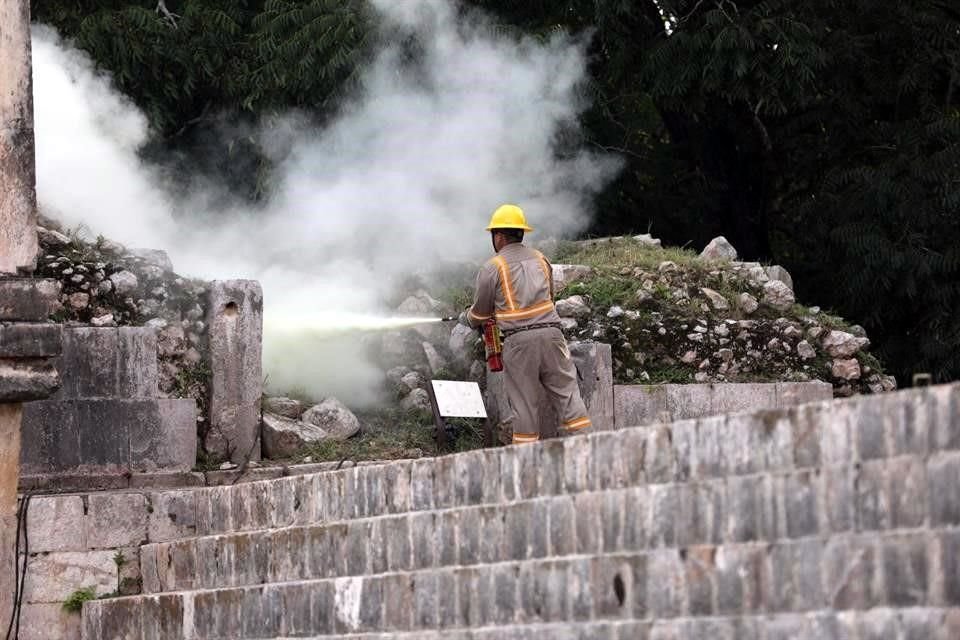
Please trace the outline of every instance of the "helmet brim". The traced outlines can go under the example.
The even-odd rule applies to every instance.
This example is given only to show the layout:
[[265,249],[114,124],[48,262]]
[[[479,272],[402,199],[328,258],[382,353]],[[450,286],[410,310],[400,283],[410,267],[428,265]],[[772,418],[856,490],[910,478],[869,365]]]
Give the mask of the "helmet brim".
[[525,232],[532,232],[535,230],[533,228],[527,225],[498,225],[494,226],[488,226],[485,231],[508,230],[512,229],[515,230],[521,230]]

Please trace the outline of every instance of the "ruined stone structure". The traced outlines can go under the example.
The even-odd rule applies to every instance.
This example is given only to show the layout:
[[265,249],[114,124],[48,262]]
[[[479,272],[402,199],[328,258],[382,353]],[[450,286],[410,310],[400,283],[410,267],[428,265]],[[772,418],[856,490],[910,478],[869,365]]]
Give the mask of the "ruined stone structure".
[[0,186],[0,273],[32,272],[35,265],[38,242],[35,230],[37,215],[36,207],[33,120],[32,69],[29,19],[30,3],[22,0],[1,0],[0,5],[0,69]]
[[46,397],[59,386],[59,377],[49,359],[61,351],[60,327],[45,323],[56,297],[57,284],[9,276],[28,275],[34,270],[37,250],[36,209],[29,2],[17,0],[0,0],[0,155],[0,624],[6,625],[12,614],[16,567],[17,503],[22,402]]
[[24,436],[21,459],[22,476],[59,476],[84,473],[99,476],[128,476],[135,472],[190,471],[196,463],[196,402],[191,399],[163,398],[158,395],[157,330],[148,327],[93,328],[75,327],[64,329],[63,355],[60,360],[61,388],[50,400],[26,403],[24,411]]
[[[106,557],[124,545],[136,557],[144,596],[88,602],[70,632],[88,640],[319,637],[373,640],[428,638],[537,639],[778,640],[792,638],[953,640],[960,632],[960,388],[956,385],[752,413],[686,420],[525,445],[223,487],[89,496],[86,511],[77,497],[37,498],[34,535],[39,544],[56,549],[65,522],[96,537],[86,540],[103,569],[95,583],[108,590],[113,576]],[[83,585],[83,553],[60,557],[55,550],[35,558],[38,572],[46,563],[66,567],[47,598]],[[69,615],[37,603],[30,615]]]
[[208,318],[211,371],[210,390],[210,424],[205,435],[206,450],[219,457],[238,463],[260,459],[260,405],[262,397],[262,319],[263,295],[259,282],[246,280],[212,282],[208,308]]

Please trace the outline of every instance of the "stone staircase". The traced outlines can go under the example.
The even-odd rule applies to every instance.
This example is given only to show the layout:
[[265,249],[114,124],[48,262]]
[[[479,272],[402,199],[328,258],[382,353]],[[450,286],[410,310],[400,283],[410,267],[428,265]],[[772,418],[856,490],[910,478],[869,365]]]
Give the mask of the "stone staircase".
[[375,639],[428,638],[460,639],[721,640],[855,639],[956,640],[960,627],[960,385],[621,430],[505,448],[188,492],[195,536],[142,546],[140,556],[144,595],[85,603],[82,637],[88,640],[327,638]]

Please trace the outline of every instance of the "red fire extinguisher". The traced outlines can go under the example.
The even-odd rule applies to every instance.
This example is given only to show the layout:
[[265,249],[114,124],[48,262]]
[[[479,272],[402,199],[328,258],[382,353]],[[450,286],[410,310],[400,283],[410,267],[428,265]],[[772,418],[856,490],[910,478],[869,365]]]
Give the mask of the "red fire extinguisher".
[[483,337],[488,368],[492,372],[498,372],[503,370],[502,351],[502,336],[499,328],[494,320],[487,320],[483,326]]

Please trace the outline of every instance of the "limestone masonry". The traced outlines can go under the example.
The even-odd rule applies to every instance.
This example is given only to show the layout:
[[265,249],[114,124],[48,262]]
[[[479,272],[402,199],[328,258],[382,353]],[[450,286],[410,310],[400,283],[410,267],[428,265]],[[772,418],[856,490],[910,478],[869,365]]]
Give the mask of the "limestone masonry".
[[[86,545],[138,552],[143,595],[85,603],[80,636],[85,639],[330,637],[337,638],[559,638],[753,639],[824,638],[949,640],[960,634],[960,386],[954,385],[751,413],[686,420],[415,461],[405,461],[233,486],[91,496],[86,507],[72,497],[35,498],[35,509],[61,509],[62,518],[38,517],[32,536],[51,550],[35,557],[75,572],[81,556],[55,551],[67,518],[95,536]],[[100,559],[100,586],[108,588],[109,564]],[[62,597],[64,591],[37,595],[37,599]]]

